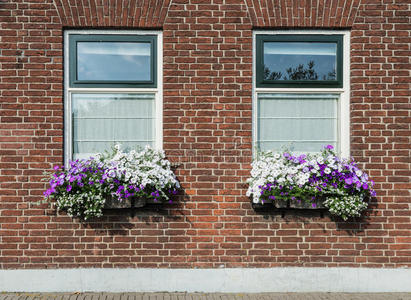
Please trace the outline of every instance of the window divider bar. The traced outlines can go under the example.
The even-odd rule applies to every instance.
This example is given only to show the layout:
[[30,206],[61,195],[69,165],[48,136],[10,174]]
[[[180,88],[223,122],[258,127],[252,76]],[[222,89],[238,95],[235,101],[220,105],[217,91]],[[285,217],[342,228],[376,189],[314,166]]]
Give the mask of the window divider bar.
[[292,142],[296,143],[305,142],[337,142],[337,140],[259,140],[260,144],[262,142]]
[[258,117],[258,119],[315,119],[313,120],[322,119],[336,120],[339,118],[335,117]]

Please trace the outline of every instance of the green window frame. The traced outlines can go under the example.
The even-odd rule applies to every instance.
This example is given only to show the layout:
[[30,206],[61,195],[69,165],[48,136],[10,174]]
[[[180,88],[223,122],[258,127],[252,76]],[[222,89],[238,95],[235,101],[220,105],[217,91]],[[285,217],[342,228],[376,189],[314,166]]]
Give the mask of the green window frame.
[[[256,37],[256,64],[255,68],[256,74],[256,87],[265,88],[296,88],[300,87],[307,88],[343,88],[343,35],[329,35],[281,34],[273,35],[258,34]],[[296,42],[329,43],[336,43],[336,80],[269,80],[264,78],[264,42]]]
[[[71,34],[69,37],[69,83],[70,87],[97,88],[99,87],[104,88],[157,88],[157,35],[127,35],[99,34]],[[151,47],[150,60],[150,65],[151,75],[149,80],[143,80],[139,81],[131,80],[123,80],[119,81],[113,80],[79,80],[77,77],[78,72],[77,49],[77,44],[80,42],[121,42],[150,43]]]

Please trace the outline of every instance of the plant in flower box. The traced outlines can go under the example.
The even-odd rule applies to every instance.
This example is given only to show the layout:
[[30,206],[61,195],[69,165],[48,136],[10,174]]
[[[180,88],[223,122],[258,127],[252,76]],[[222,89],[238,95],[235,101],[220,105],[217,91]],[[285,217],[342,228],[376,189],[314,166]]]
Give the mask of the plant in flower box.
[[246,195],[251,197],[254,203],[272,202],[276,205],[285,201],[289,201],[291,207],[310,206],[314,208],[320,205],[327,207],[330,213],[341,217],[346,221],[349,217],[360,216],[362,211],[367,208],[369,198],[375,195],[373,184],[366,173],[359,169],[354,161],[339,158],[335,153],[332,146],[328,144],[321,153],[296,155],[286,151],[282,153],[266,152],[259,154],[252,164],[251,176],[248,180],[249,187]]
[[147,147],[140,151],[133,150],[127,153],[123,152],[118,144],[112,152],[104,155],[98,154],[93,158],[82,160],[71,161],[67,167],[54,166],[55,172],[49,175],[50,187],[43,193],[47,200],[56,200],[57,209],[65,211],[72,217],[78,217],[86,220],[92,217],[98,217],[103,214],[103,210],[108,200],[111,204],[118,203],[117,207],[127,207],[126,203],[132,199],[140,199],[149,200],[156,202],[170,201],[171,195],[176,194],[180,186],[171,168],[170,162],[165,159],[164,152]]

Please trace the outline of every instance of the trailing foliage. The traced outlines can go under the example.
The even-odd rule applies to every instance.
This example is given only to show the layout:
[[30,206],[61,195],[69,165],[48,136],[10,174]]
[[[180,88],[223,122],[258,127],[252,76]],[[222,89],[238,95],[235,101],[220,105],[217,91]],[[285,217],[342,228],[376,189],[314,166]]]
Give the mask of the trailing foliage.
[[370,196],[376,196],[373,188],[374,182],[370,181],[368,175],[357,167],[356,162],[339,158],[335,153],[332,146],[328,144],[321,153],[308,155],[304,154],[294,155],[288,152],[280,153],[266,152],[259,154],[252,164],[251,176],[248,180],[249,187],[247,193],[252,199],[254,203],[263,203],[268,200],[275,201],[283,200],[300,201],[306,201],[315,207],[317,200],[324,200],[323,204],[329,209],[330,213],[339,216],[346,220],[350,217],[359,216],[363,210],[367,208],[367,201]]
[[177,193],[180,186],[171,168],[170,162],[166,159],[163,151],[154,150],[148,147],[140,151],[133,150],[128,153],[122,152],[118,144],[112,152],[104,155],[99,154],[94,158],[83,160],[70,161],[67,167],[54,166],[54,173],[49,174],[50,187],[43,193],[47,200],[55,199],[58,209],[65,211],[72,217],[79,217],[86,220],[92,217],[98,217],[102,215],[105,202],[108,197],[121,202],[130,197],[142,197],[156,201],[171,201],[170,196]]

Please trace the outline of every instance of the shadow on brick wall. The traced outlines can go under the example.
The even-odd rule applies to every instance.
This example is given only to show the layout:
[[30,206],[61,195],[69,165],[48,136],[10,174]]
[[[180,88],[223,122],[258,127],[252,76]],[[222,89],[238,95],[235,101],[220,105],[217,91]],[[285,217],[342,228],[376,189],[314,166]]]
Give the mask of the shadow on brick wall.
[[276,208],[272,205],[252,205],[252,208],[256,215],[261,217],[265,220],[276,222],[289,224],[294,223],[301,223],[305,225],[310,224],[310,228],[314,227],[318,225],[317,229],[330,230],[345,231],[348,235],[353,236],[363,232],[373,225],[373,218],[379,215],[376,210],[377,204],[375,197],[370,202],[367,211],[360,217],[350,218],[345,221],[341,218],[330,214],[326,208],[312,209],[279,208]]

